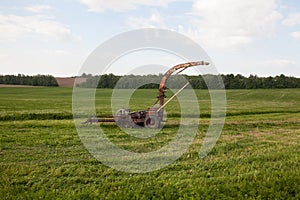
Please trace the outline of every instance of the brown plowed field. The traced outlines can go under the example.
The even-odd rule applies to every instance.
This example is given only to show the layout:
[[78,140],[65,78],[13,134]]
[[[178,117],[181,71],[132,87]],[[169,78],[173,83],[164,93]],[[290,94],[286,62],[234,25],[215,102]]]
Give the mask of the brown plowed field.
[[[59,86],[62,87],[73,87],[74,83],[76,78],[65,78],[58,77],[54,78],[57,80]],[[77,78],[77,82],[80,83],[85,82],[86,80],[86,78]]]
[[25,88],[40,87],[44,87],[42,86],[37,86],[23,85],[19,85],[5,84],[0,84],[0,88]]

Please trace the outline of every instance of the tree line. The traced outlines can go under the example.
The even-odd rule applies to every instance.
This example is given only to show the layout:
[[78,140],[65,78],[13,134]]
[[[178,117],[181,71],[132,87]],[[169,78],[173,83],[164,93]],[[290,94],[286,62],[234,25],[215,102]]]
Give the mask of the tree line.
[[0,84],[22,85],[37,86],[58,86],[58,84],[56,80],[53,76],[49,75],[39,75],[31,76],[20,74],[16,75],[0,75]]
[[[207,89],[207,87],[214,89],[218,89],[222,88],[229,89],[255,89],[290,88],[300,88],[300,78],[298,78],[282,75],[271,77],[259,77],[256,75],[250,75],[248,78],[239,74],[237,75],[230,74],[217,76],[208,74],[208,75],[191,76],[185,75],[177,75],[169,77],[166,86],[170,88],[180,88],[188,81],[194,89]],[[162,78],[163,74],[155,75],[131,75],[119,76],[112,74],[106,74],[99,76],[86,75],[82,75],[87,78],[86,82],[82,83],[77,86],[81,87],[92,88],[92,87],[103,88],[109,88],[132,89],[136,88],[151,89],[157,89]],[[41,75],[31,76],[20,74],[16,75],[0,75],[0,84],[26,85],[35,86],[58,86],[56,79],[50,75]]]
[[[285,88],[300,88],[300,78],[298,78],[282,75],[277,76],[273,77],[259,77],[256,75],[251,75],[248,77],[243,76],[239,74],[237,75],[230,74],[217,76],[208,74],[208,75],[191,76],[185,75],[181,75],[171,76],[168,80],[166,86],[174,89],[181,88],[188,80],[191,86],[195,89],[207,89],[208,87],[214,89],[219,89],[223,88],[228,89],[262,89]],[[93,87],[102,88],[110,88],[131,89],[136,88],[157,89],[163,74],[155,75],[131,75],[119,76],[112,74],[105,74],[100,76],[88,76],[87,81],[78,85],[80,87],[85,87],[89,88]]]

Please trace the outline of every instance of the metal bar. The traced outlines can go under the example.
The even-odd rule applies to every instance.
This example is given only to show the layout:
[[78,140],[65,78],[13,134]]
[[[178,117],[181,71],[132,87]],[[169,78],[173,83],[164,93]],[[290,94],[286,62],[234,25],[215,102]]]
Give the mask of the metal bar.
[[98,122],[115,122],[115,119],[113,118],[105,118],[101,119],[101,118],[96,121]]
[[186,67],[184,68],[175,74],[176,75],[177,75],[182,72],[186,69],[188,68]]
[[163,104],[156,112],[158,112],[162,109],[174,98],[186,87],[189,85],[189,82],[188,82],[178,91],[169,99],[168,100],[168,101]]

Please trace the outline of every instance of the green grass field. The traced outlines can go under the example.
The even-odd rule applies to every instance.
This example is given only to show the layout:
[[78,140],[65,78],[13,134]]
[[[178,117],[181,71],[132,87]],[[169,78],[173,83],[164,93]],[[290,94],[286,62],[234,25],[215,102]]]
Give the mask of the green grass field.
[[[227,90],[227,116],[223,132],[217,144],[209,155],[203,159],[199,159],[198,154],[204,135],[208,128],[210,109],[210,100],[208,92],[204,90],[197,90],[202,117],[196,138],[188,150],[178,160],[167,167],[157,171],[141,174],[121,172],[108,167],[97,160],[85,149],[76,131],[72,115],[72,89],[66,88],[0,88],[0,199],[7,199],[300,199],[300,89],[272,90]],[[141,139],[130,138],[113,124],[103,124],[103,129],[107,130],[108,137],[116,144],[122,148],[137,152],[149,152],[164,146],[173,136],[177,126],[167,125],[155,138]],[[157,94],[157,90],[138,90],[134,95],[130,103],[131,110],[145,109],[153,103]],[[112,91],[103,89],[97,91],[96,100],[97,115],[104,116],[110,114],[110,96]],[[179,114],[176,98],[167,108],[170,122],[176,121]]]

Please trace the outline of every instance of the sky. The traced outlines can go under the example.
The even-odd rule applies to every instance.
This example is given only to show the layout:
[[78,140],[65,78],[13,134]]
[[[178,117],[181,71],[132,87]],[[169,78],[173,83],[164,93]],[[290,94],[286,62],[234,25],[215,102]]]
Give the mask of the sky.
[[[198,43],[207,53],[214,63],[218,71],[223,74],[241,74],[247,77],[251,74],[261,76],[274,76],[282,74],[289,76],[300,77],[300,0],[294,0],[199,0],[99,0],[62,0],[58,1],[48,0],[1,0],[0,5],[0,74],[23,74],[27,75],[46,74],[62,77],[75,76],[91,52],[104,42],[119,34],[129,31],[142,28],[157,28],[171,30],[184,35]],[[143,59],[139,55],[135,59]]]

